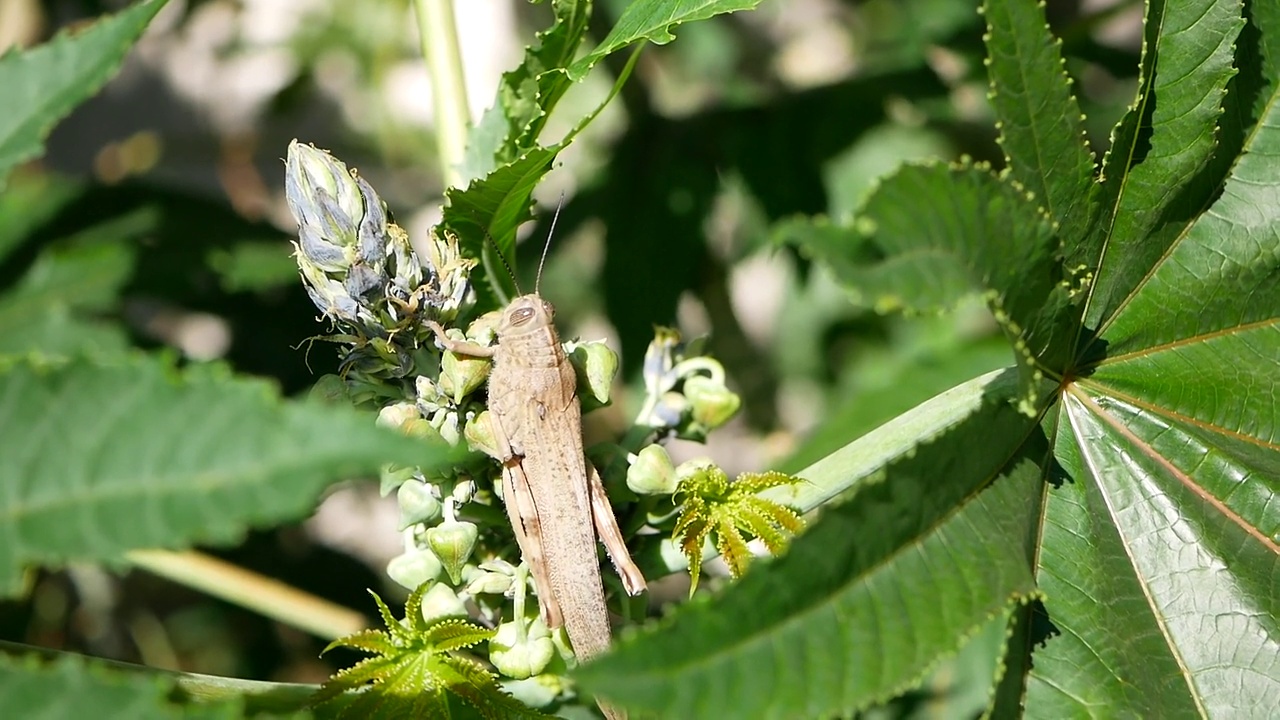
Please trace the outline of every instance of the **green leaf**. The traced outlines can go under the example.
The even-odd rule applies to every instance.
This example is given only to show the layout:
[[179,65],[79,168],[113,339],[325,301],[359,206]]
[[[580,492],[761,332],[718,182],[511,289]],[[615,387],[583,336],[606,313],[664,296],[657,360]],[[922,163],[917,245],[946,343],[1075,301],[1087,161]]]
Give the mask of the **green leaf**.
[[761,0],[636,0],[629,3],[608,35],[590,52],[568,68],[568,75],[575,80],[581,79],[603,58],[635,42],[647,40],[659,45],[671,42],[674,38],[670,30],[677,25],[710,18],[720,14],[755,8]]
[[778,468],[786,472],[794,472],[841,448],[851,436],[859,436],[932,397],[970,378],[1007,365],[1009,352],[1007,343],[1000,337],[983,338],[977,342],[961,340],[953,317],[942,317],[935,320],[922,318],[905,326],[920,330],[914,336],[900,337],[884,349],[872,348],[847,373],[852,376],[848,383],[855,389],[846,397],[833,399],[826,421],[805,438],[804,443]]
[[730,482],[726,473],[715,465],[696,466],[681,478],[675,492],[675,501],[680,510],[672,532],[672,539],[688,559],[691,580],[690,596],[696,591],[699,579],[703,546],[708,537],[712,537],[733,578],[741,576],[752,556],[747,546],[748,533],[760,539],[772,554],[779,554],[791,536],[803,528],[803,520],[793,511],[772,500],[757,496],[761,491],[802,482],[799,478],[778,472],[740,474],[736,481]]
[[[1151,3],[1139,103],[1117,128],[1100,195],[1109,199],[1104,220],[1095,227],[1054,212],[1066,262],[1090,262],[1090,282],[1067,287],[1093,292],[1082,319],[1067,305],[1037,307],[1036,292],[1005,304],[1011,318],[1053,319],[1031,348],[1057,387],[1039,425],[1012,453],[1036,462],[1040,488],[1023,496],[1032,545],[1006,547],[1009,557],[1031,557],[1043,601],[1013,612],[1003,669],[989,709],[997,717],[1080,717],[1107,711],[1135,717],[1268,717],[1280,701],[1280,489],[1280,373],[1280,62],[1280,5],[1253,2],[1232,64],[1241,6],[1231,3]],[[940,194],[926,183],[906,184],[893,177],[866,205],[870,219],[905,264],[958,288],[964,273],[905,255],[892,237],[948,221],[971,232],[1000,213],[973,201],[972,178],[960,176],[940,185],[963,200],[939,204]],[[1054,185],[1052,139],[1030,142],[1039,108],[1049,108],[1039,125],[1052,126],[1063,110],[1062,83],[1042,79],[1025,83],[1026,128],[1008,125],[1018,106],[1000,109],[1014,175],[1040,180],[1052,205],[1056,192],[1078,203],[1093,191]],[[1042,75],[1051,64],[1030,51],[1049,47],[1031,0],[988,3],[992,52],[1010,52]],[[794,503],[802,507],[824,500],[845,484],[822,480],[821,468],[845,457],[861,479],[879,462],[891,473],[896,462],[859,440],[810,469],[816,485]],[[836,248],[837,273],[863,283],[866,247],[850,229],[814,226],[806,247]],[[1029,249],[993,233],[954,247],[957,264],[969,269],[1003,262],[1021,268]],[[984,440],[973,436],[970,454],[1004,458],[1008,431],[991,424]],[[942,406],[938,398],[867,437],[907,430]],[[721,600],[730,605],[757,574],[777,588],[785,577],[782,564],[760,567]],[[1008,57],[991,63],[996,96],[1018,83]],[[915,449],[915,460],[938,468],[950,458],[934,440]],[[911,657],[890,644],[865,669]],[[950,286],[901,303],[915,308],[952,293]],[[1084,166],[1073,149],[1060,173],[1068,180]],[[936,489],[915,489],[923,513],[933,507]],[[914,211],[943,219],[883,223]],[[902,272],[903,294],[920,293],[922,284]],[[792,623],[811,615],[807,604],[793,603]],[[968,498],[949,501],[962,516],[972,504]],[[1000,491],[999,481],[977,498]]]
[[1233,44],[1243,24],[1240,0],[1186,0],[1175,2],[1152,0],[1147,5],[1141,85],[1135,104],[1114,131],[1112,146],[1103,162],[1102,233],[1094,236],[1101,246],[1085,245],[1073,255],[1098,271],[1086,308],[1085,325],[1093,329],[1105,324],[1199,213],[1203,211],[1220,186],[1221,177],[1205,177],[1204,171],[1212,158],[1218,134],[1215,129],[1228,81],[1237,71],[1233,68]]
[[[532,190],[550,168],[561,147],[537,148],[498,168],[482,179],[473,181],[464,189],[450,188],[446,193],[447,203],[443,214],[442,225],[457,234],[464,255],[484,259],[484,263],[473,272],[472,279],[482,297],[481,307],[490,307],[494,298],[511,298],[515,296],[514,280],[502,264],[513,259],[517,227],[531,218]],[[506,260],[499,260],[493,256],[494,249]]]
[[5,99],[6,111],[0,114],[0,190],[4,189],[6,179],[13,166],[42,154],[44,139],[56,123],[82,101],[93,95],[118,69],[123,58],[150,21],[165,4],[165,0],[147,0],[112,16],[108,16],[80,33],[62,32],[47,44],[26,52],[14,50],[0,57],[0,93]]
[[226,249],[218,248],[208,254],[208,266],[218,273],[221,287],[228,293],[269,290],[294,284],[298,279],[298,267],[286,242],[242,241]]
[[451,718],[457,716],[454,706],[462,706],[462,716],[478,715],[484,718],[542,718],[546,716],[525,706],[502,689],[493,675],[475,661],[454,655],[450,651],[476,644],[492,637],[493,631],[469,621],[458,619],[425,620],[421,611],[422,598],[428,587],[426,583],[412,593],[406,602],[404,621],[396,619],[380,597],[372,593],[388,631],[364,631],[333,641],[326,650],[341,646],[353,647],[376,655],[338,673],[323,685],[312,700],[332,709],[325,714],[337,717],[414,717]]
[[1045,368],[1059,371],[1064,363],[1061,350],[1074,335],[1074,298],[1069,278],[1063,277],[1054,225],[1018,186],[980,166],[906,166],[883,181],[867,200],[856,226],[868,236],[815,221],[811,233],[791,222],[785,236],[813,256],[826,261],[852,293],[882,310],[934,311],[949,308],[971,293],[981,291],[1013,345],[1023,376],[1024,392],[1019,402],[1030,413],[1039,399],[1033,392]]
[[15,249],[28,239],[32,232],[59,215],[67,206],[81,196],[84,186],[77,182],[68,181],[46,173],[20,173],[12,184],[0,193],[0,260],[5,259]]
[[90,716],[104,720],[137,720],[193,718],[199,720],[243,718],[242,702],[234,700],[203,704],[187,702],[181,703],[171,699],[176,687],[173,679],[158,673],[122,672],[70,655],[49,663],[35,657],[13,657],[0,653],[0,704],[7,717],[20,718],[45,717],[49,718]]
[[[1163,257],[1143,270],[1144,281],[1122,302],[1098,341],[1106,353],[1079,382],[1067,388],[1059,410],[1058,458],[1073,480],[1050,497],[1046,512],[1042,581],[1049,618],[1058,632],[1036,656],[1028,681],[1028,705],[1045,718],[1081,712],[1085,707],[1122,702],[1138,716],[1268,716],[1280,700],[1280,562],[1280,430],[1275,409],[1280,383],[1275,363],[1280,352],[1280,172],[1280,91],[1272,80],[1264,108],[1235,167],[1213,204],[1173,238]],[[1280,15],[1271,8],[1263,33],[1280,33]],[[1106,272],[1127,273],[1128,265],[1103,267],[1099,281],[1107,282]]]
[[50,365],[10,361],[0,374],[0,453],[0,486],[8,489],[0,501],[0,587],[6,595],[17,590],[22,567],[35,563],[60,565],[73,560],[114,560],[131,548],[187,546],[196,543],[224,543],[238,540],[250,527],[304,516],[327,484],[359,474],[373,474],[385,462],[443,468],[453,464],[452,451],[377,429],[371,416],[313,403],[283,402],[262,382],[230,378],[216,367],[194,367],[180,375],[165,363],[146,358],[123,358],[103,366],[82,360]]
[[[473,278],[482,308],[515,295],[514,284],[487,246],[489,237],[507,263],[512,263],[516,227],[531,218],[532,190],[551,166],[557,155],[600,112],[607,100],[555,146],[545,147],[537,143],[550,113],[566,91],[604,57],[644,38],[663,43],[671,41],[670,27],[757,5],[759,0],[712,1],[702,0],[640,0],[629,5],[608,37],[596,49],[569,67],[586,33],[591,3],[580,0],[557,0],[552,3],[556,21],[538,36],[538,42],[527,49],[521,66],[503,75],[494,104],[484,115],[469,140],[461,175],[470,181],[465,189],[450,188],[442,225],[458,234],[465,255],[486,260]],[[613,87],[615,95],[631,70],[630,62]]]
[[91,227],[54,245],[41,254],[14,288],[0,296],[0,354],[42,353],[48,355],[67,355],[79,352],[120,352],[128,346],[122,327],[95,318],[114,308],[119,292],[132,273],[136,252],[131,241],[155,230],[159,223],[159,211],[146,206]]
[[1092,223],[1097,209],[1091,200],[1097,189],[1094,180],[1094,158],[1085,137],[1082,112],[1072,93],[1063,65],[1060,40],[1053,38],[1045,21],[1043,4],[989,0],[982,5],[989,31],[985,36],[993,105],[999,121],[1000,139],[1010,172],[1058,224],[1063,237],[1079,237]]
[[[861,460],[850,454],[799,473],[818,487],[862,477],[851,499],[828,509],[812,529],[795,540],[786,556],[754,569],[713,603],[694,604],[659,630],[621,644],[615,652],[582,668],[577,676],[587,688],[623,705],[669,717],[814,717],[845,714],[889,697],[918,682],[940,658],[957,650],[965,637],[1034,591],[1032,548],[1046,442],[1033,421],[1011,408],[1011,384],[1003,380],[978,391],[978,406],[912,451],[912,441],[871,477],[862,473]],[[945,400],[953,412],[970,404],[966,397]],[[983,443],[991,452],[970,453],[975,443]]]
[[495,100],[470,135],[461,176],[467,180],[478,179],[534,148],[550,113],[573,82],[563,70],[572,60],[586,33],[592,3],[585,0],[553,0],[551,4],[556,18],[551,27],[537,34],[537,42],[526,49],[521,66],[503,74]]

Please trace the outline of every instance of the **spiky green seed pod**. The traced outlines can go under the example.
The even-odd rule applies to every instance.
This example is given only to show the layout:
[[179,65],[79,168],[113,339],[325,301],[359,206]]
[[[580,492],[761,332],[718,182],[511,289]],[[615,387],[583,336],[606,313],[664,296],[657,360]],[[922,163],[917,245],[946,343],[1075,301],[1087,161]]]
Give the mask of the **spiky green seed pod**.
[[472,595],[483,594],[495,594],[499,595],[507,593],[512,587],[513,579],[511,575],[488,571],[484,571],[477,574],[467,585],[466,591]]
[[474,497],[477,491],[477,486],[474,480],[463,479],[458,481],[449,492],[457,507],[463,505],[471,501]]
[[396,429],[411,437],[426,438],[433,436],[435,432],[428,421],[421,415],[417,406],[412,403],[402,402],[383,407],[379,412],[377,424],[381,426]]
[[380,472],[380,493],[383,498],[397,490],[403,483],[418,476],[418,470],[411,466],[398,466],[389,464],[384,466]]
[[517,568],[509,562],[499,558],[495,558],[479,564],[476,575],[471,580],[467,590],[473,594],[487,593],[492,594],[509,594],[512,590],[517,572]]
[[459,355],[446,350],[442,357],[439,387],[455,404],[461,403],[464,398],[483,384],[488,376],[493,363],[490,359]]
[[430,424],[442,439],[451,446],[456,446],[461,438],[461,432],[459,426],[458,411],[449,409],[442,409],[435,412],[430,419]]
[[482,452],[491,457],[496,457],[500,455],[492,422],[492,418],[489,411],[485,410],[469,419],[464,428],[464,435],[470,448]]

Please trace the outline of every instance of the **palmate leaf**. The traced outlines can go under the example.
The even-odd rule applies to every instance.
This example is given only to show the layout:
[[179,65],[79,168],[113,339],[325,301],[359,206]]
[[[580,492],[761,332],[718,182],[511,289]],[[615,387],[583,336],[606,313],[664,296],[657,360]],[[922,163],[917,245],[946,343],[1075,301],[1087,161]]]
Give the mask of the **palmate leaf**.
[[[1057,457],[1074,482],[1045,497],[1045,553],[1039,568],[1049,619],[1056,629],[1025,681],[1029,714],[1046,718],[1077,713],[1096,702],[1123,703],[1139,715],[1268,716],[1280,701],[1280,505],[1280,425],[1275,411],[1280,384],[1280,166],[1280,58],[1273,53],[1280,34],[1280,9],[1273,3],[1253,3],[1253,21],[1271,55],[1240,57],[1241,67],[1271,80],[1238,160],[1205,213],[1152,232],[1164,254],[1136,271],[1132,257],[1109,248],[1098,274],[1099,292],[1085,317],[1099,319],[1096,360],[1064,383],[1061,403],[1050,411],[1057,426]],[[1156,127],[1151,143],[1196,148],[1205,127]],[[1212,46],[1218,32],[1234,27],[1229,18],[1205,26],[1200,41]],[[1199,37],[1201,25],[1182,30],[1165,19],[1166,31]],[[1200,198],[1203,174],[1182,181]],[[1251,98],[1237,96],[1228,101],[1258,108]],[[1162,48],[1155,73],[1166,72]],[[1217,60],[1219,77],[1230,72]]]
[[[852,498],[830,509],[781,561],[760,566],[713,603],[678,613],[660,630],[632,641],[579,673],[589,687],[626,705],[675,717],[811,717],[850,712],[903,689],[994,608],[1021,600],[1008,615],[1010,634],[990,706],[995,717],[1270,717],[1280,701],[1280,388],[1280,4],[1248,3],[1243,31],[1237,2],[1150,2],[1139,102],[1119,126],[1101,178],[1091,178],[1086,145],[1063,115],[1075,105],[1063,91],[1060,56],[1034,0],[992,0],[986,4],[992,79],[1009,176],[977,182],[963,170],[940,219],[921,219],[916,227],[951,223],[942,246],[968,268],[1007,263],[982,289],[1012,298],[1045,332],[1030,344],[1036,415],[1014,414],[1009,400],[1028,397],[1007,373],[962,384],[799,473],[811,482],[787,498],[802,509],[852,491]],[[918,253],[931,244],[886,237],[885,212],[931,214],[937,209],[903,189],[932,188],[944,171],[910,169],[886,180],[867,203],[880,265],[868,266],[862,234],[820,232],[855,293],[888,285],[876,269],[893,271],[904,305],[919,297],[950,299]],[[1035,191],[1029,198],[1054,221],[1062,279],[1079,270],[1080,283],[1046,283],[1043,274],[1024,278],[1029,249],[980,231],[993,212],[970,202],[972,188],[1012,181]],[[968,531],[980,533],[983,556],[965,554]],[[1003,563],[1002,579],[977,579]]]
[[236,541],[252,526],[301,517],[311,510],[320,492],[334,481],[376,472],[385,462],[448,468],[457,461],[449,447],[430,445],[376,427],[371,417],[347,409],[283,401],[263,382],[235,379],[213,367],[194,367],[180,374],[167,363],[144,357],[120,357],[109,362],[77,360],[49,364],[11,359],[0,362],[0,556],[0,593],[11,593],[19,586],[22,567],[33,564],[61,565],[73,560],[118,561],[128,549],[155,547],[186,547],[198,542],[221,543]]
[[837,275],[861,301],[884,310],[934,311],[952,307],[974,291],[980,291],[1013,344],[1024,384],[1019,404],[1029,415],[1035,412],[1036,388],[1046,368],[1075,337],[1081,279],[1062,267],[1059,241],[1052,221],[1024,188],[982,166],[906,166],[882,183],[866,202],[857,226],[842,233],[819,220],[807,236],[792,222],[785,237],[800,244],[809,256],[828,261]]

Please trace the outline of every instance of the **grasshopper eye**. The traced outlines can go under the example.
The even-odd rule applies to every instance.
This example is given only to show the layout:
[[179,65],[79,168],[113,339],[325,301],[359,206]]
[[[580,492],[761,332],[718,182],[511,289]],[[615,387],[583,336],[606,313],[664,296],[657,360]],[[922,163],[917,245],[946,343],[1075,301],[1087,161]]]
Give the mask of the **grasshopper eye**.
[[543,309],[546,314],[549,318],[554,318],[555,314],[555,309],[553,305],[543,299],[542,303]]
[[515,326],[520,326],[529,322],[534,317],[534,308],[523,307],[515,310],[510,314],[510,323]]

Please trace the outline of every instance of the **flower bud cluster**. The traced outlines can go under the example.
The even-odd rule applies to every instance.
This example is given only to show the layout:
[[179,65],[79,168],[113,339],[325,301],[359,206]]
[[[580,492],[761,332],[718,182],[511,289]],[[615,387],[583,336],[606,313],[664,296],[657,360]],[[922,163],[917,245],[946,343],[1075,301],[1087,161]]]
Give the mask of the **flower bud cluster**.
[[422,320],[451,321],[475,301],[468,275],[477,262],[461,255],[456,238],[445,232],[433,231],[426,243],[426,263],[421,261],[404,230],[393,222],[383,201],[365,179],[325,151],[293,141],[286,157],[286,201],[299,227],[295,256],[307,293],[320,312],[343,333],[334,338],[351,345],[341,364],[345,376],[354,373],[357,377],[404,378],[416,371],[415,354],[431,337]]
[[643,372],[646,394],[646,406],[637,419],[638,424],[650,427],[661,435],[671,434],[684,439],[704,441],[708,433],[729,421],[740,410],[741,398],[726,387],[724,367],[717,361],[701,353],[701,343],[682,344],[677,330],[659,327],[645,354]]

